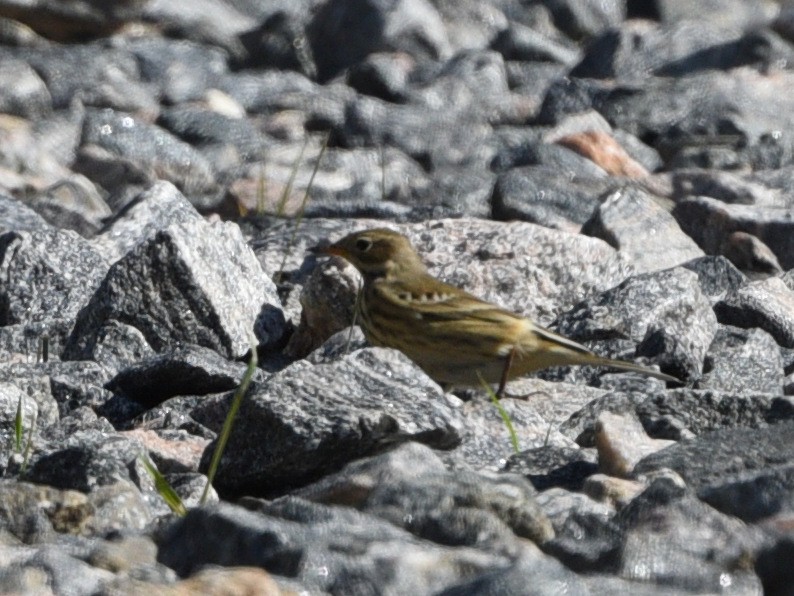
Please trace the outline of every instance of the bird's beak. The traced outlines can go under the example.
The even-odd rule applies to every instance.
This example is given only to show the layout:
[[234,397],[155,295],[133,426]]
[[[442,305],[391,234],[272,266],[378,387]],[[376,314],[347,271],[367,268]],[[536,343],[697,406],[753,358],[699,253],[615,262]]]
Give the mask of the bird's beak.
[[308,251],[313,254],[320,256],[344,256],[344,250],[340,247],[335,244],[321,244],[310,248],[309,247]]

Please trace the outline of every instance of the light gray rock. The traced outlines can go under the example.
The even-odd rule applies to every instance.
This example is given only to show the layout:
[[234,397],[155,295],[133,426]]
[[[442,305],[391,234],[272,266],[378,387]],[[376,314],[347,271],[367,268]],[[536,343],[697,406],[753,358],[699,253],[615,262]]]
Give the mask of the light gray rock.
[[621,252],[631,257],[638,273],[642,273],[666,269],[703,256],[703,252],[692,239],[683,232],[673,217],[656,201],[648,194],[637,188],[628,187],[606,196],[591,218],[582,228],[582,234],[600,238]]
[[100,255],[89,243],[74,232],[51,229],[31,232],[8,232],[0,237],[0,325],[27,323],[40,323],[55,318],[76,318],[78,311],[86,304],[106,273],[108,265]]
[[770,278],[768,279],[747,283],[728,295],[715,306],[715,311],[721,323],[743,328],[759,327],[770,334],[781,346],[794,349],[794,291],[787,287],[782,278]]
[[229,358],[241,357],[250,349],[250,338],[256,324],[261,345],[269,346],[279,341],[284,331],[284,321],[273,284],[264,274],[234,223],[209,224],[202,221],[191,221],[169,226],[135,248],[112,267],[87,306],[82,311],[64,352],[66,359],[81,359],[89,356],[107,324],[116,321],[138,328],[154,351],[163,351],[181,342],[192,343],[210,348]]

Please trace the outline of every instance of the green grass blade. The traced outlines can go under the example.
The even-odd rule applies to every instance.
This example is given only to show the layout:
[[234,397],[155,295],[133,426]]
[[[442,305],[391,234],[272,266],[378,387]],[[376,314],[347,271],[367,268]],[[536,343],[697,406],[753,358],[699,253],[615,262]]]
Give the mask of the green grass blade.
[[144,467],[155,483],[155,487],[159,495],[175,514],[182,516],[186,515],[187,510],[183,502],[179,496],[156,467],[147,456],[141,455],[140,460]]
[[500,415],[508,431],[511,443],[515,453],[519,453],[520,451],[518,437],[508,413],[504,408],[496,394],[491,387],[487,384],[478,371],[477,375],[483,388],[485,389]]
[[14,434],[14,451],[21,454],[22,448],[23,424],[23,417],[22,404],[23,397],[20,393],[15,417]]
[[258,362],[258,358],[256,346],[256,341],[252,334],[251,341],[251,356],[245,373],[233,397],[231,405],[214,450],[207,475],[208,479],[200,500],[200,505],[204,505],[209,494],[209,490],[214,480],[223,452],[224,451],[233,427],[234,420],[240,407],[243,398],[247,391],[257,366]]

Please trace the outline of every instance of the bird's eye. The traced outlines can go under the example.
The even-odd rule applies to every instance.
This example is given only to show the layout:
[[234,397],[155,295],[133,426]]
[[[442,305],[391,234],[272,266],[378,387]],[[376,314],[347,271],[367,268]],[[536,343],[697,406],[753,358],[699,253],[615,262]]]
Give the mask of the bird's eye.
[[372,241],[367,238],[361,238],[355,241],[355,245],[356,249],[362,252],[369,251],[372,246]]

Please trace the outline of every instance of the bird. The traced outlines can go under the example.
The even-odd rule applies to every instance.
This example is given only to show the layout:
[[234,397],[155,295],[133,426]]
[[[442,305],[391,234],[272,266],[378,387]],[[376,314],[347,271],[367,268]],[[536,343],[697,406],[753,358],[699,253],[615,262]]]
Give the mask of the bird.
[[540,326],[528,318],[476,297],[462,289],[433,277],[406,236],[387,228],[375,228],[352,233],[329,245],[313,248],[315,254],[341,257],[353,265],[361,274],[363,285],[358,301],[357,321],[369,343],[375,346],[393,348],[401,351],[444,389],[482,386],[483,382],[498,386],[497,396],[502,397],[507,381],[553,366],[581,365],[600,366],[638,373],[665,381],[679,383],[677,378],[637,364],[599,356],[581,344]]

